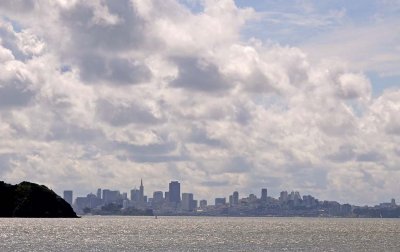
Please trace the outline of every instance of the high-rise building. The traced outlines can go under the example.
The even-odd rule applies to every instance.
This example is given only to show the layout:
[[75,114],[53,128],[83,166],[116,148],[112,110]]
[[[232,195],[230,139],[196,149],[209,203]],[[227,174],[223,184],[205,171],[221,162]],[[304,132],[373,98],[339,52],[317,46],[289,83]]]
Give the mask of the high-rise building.
[[187,211],[193,211],[193,194],[191,193],[182,193],[182,205],[181,203],[182,210]]
[[233,205],[235,205],[235,206],[239,204],[239,194],[236,190],[235,193],[234,191],[232,196],[233,200]]
[[261,190],[261,201],[266,202],[267,202],[267,190],[268,189],[264,188],[262,189]]
[[122,200],[127,200],[128,199],[127,194],[125,191],[123,194],[122,192],[121,198],[122,196]]
[[77,208],[79,211],[83,211],[86,208],[92,209],[97,207],[101,205],[102,204],[102,200],[100,199],[95,195],[91,193],[84,197],[77,197],[75,201],[75,204]]
[[101,197],[102,191],[100,187],[98,190],[97,188],[97,196],[96,194],[97,198],[101,199]]
[[293,200],[294,202],[294,206],[298,206],[299,205],[301,201],[301,197],[299,192],[297,190],[294,194]]
[[181,200],[180,195],[180,183],[177,181],[171,181],[169,184],[169,202],[174,203],[180,203]]
[[282,191],[280,194],[280,195],[279,199],[280,203],[286,203],[288,200],[288,192],[286,191]]
[[103,198],[102,196],[103,201],[105,204],[114,203],[118,201],[120,197],[120,192],[117,190],[113,191],[113,190],[104,189],[103,192]]
[[[144,188],[142,179],[141,178],[141,183],[139,188],[140,192],[140,202],[145,202],[144,197]],[[146,201],[147,203],[147,199],[146,197]]]
[[131,201],[132,201],[137,204],[141,202],[141,194],[140,190],[136,189],[132,189],[130,192],[130,197]]
[[255,202],[257,199],[256,195],[254,194],[249,194],[248,199],[250,202]]
[[164,200],[163,193],[162,191],[155,191],[153,194],[153,202],[155,203],[162,202]]
[[63,196],[64,200],[70,204],[72,207],[73,199],[73,191],[71,190],[65,190],[63,194]]
[[225,197],[223,198],[215,198],[215,206],[221,206],[226,204],[226,199]]
[[200,200],[200,208],[204,209],[205,208],[207,207],[207,200]]

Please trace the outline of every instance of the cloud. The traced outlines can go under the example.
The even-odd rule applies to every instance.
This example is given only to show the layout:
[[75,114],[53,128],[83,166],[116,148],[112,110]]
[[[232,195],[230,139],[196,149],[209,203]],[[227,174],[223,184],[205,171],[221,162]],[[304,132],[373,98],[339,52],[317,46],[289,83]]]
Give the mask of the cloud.
[[29,86],[19,80],[9,80],[8,83],[4,83],[0,87],[0,108],[4,109],[5,108],[13,107],[26,106],[31,102],[35,94],[33,91],[29,90]]
[[13,12],[27,12],[35,8],[35,2],[37,1],[31,0],[15,0],[17,1],[9,0],[5,0],[0,3],[0,6],[5,10]]
[[191,58],[181,58],[176,60],[178,67],[178,75],[176,79],[171,82],[172,86],[179,87],[201,91],[208,92],[217,92],[231,88],[230,82],[220,73],[218,69],[214,64],[207,62],[203,60],[198,60]]
[[142,104],[113,104],[109,101],[105,100],[99,100],[97,104],[97,110],[100,118],[106,122],[114,126],[124,126],[132,123],[137,124],[154,124],[158,123],[163,120],[160,118],[151,111],[151,108],[147,107]]
[[[321,198],[360,203],[376,202],[398,190],[397,176],[400,159],[398,148],[400,96],[398,88],[387,89],[380,95],[373,95],[370,81],[358,67],[349,66],[339,60],[314,61],[307,50],[255,38],[246,39],[242,33],[260,14],[250,8],[240,8],[232,1],[201,1],[195,11],[178,1],[76,1],[29,1],[26,6],[20,2],[12,6],[10,1],[1,3],[0,14],[4,17],[0,26],[0,154],[1,175],[4,179],[15,183],[26,179],[49,185],[57,191],[73,188],[77,195],[102,187],[129,191],[143,176],[147,192],[166,189],[169,179],[181,179],[182,190],[195,193],[198,199],[231,194],[234,189],[244,193],[256,192],[262,186],[277,194],[281,190],[295,190]],[[366,190],[374,192],[373,197],[364,197]]]

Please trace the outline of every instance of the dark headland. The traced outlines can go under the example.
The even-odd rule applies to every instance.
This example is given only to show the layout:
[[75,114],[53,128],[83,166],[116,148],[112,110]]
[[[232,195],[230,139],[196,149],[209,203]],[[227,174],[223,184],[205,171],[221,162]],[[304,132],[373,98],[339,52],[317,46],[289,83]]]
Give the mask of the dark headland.
[[46,186],[28,182],[23,182],[19,184],[15,185],[8,184],[0,180],[0,217],[21,217],[44,218],[77,218],[77,215],[69,204]]

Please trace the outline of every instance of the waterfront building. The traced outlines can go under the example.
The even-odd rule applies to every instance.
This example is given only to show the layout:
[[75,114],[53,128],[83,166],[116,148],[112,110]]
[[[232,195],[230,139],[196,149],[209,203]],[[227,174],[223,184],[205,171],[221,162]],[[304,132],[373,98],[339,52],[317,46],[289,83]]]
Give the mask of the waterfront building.
[[263,202],[267,202],[267,196],[268,198],[267,194],[267,190],[268,189],[265,188],[261,189],[261,201]]
[[129,206],[129,200],[125,199],[126,200],[123,200],[122,208],[125,209],[127,209]]
[[225,197],[223,198],[215,198],[215,206],[221,206],[226,204],[226,199]]
[[127,200],[128,199],[127,194],[125,191],[123,194],[122,192],[121,198],[122,196],[122,200]]
[[193,204],[193,194],[191,193],[182,193],[182,201],[181,206],[182,210],[187,211],[193,211],[194,207],[193,209],[194,202]]
[[200,206],[200,208],[202,208],[203,209],[207,207],[207,200],[200,200],[200,204],[199,202]]
[[296,206],[300,205],[301,201],[301,197],[299,192],[297,190],[294,194],[293,200],[294,202],[294,206]]
[[104,204],[116,203],[120,198],[120,192],[118,190],[114,190],[104,189],[103,192],[103,200]]
[[180,203],[181,200],[180,195],[180,183],[177,181],[171,181],[169,184],[169,202],[174,203]]
[[234,191],[232,196],[233,198],[233,205],[235,206],[239,204],[239,193],[236,191]]
[[156,203],[163,202],[164,198],[163,196],[163,192],[161,191],[155,191],[153,194],[153,203]]
[[65,190],[63,193],[63,199],[67,202],[72,206],[73,200],[73,191],[71,190]]
[[313,207],[317,205],[316,199],[310,195],[304,195],[303,198],[303,205],[307,207]]
[[141,203],[143,203],[147,202],[147,197],[145,202],[144,197],[144,188],[142,179],[141,178],[140,188],[139,186],[140,195],[140,199],[139,199]]
[[282,191],[280,194],[279,200],[281,204],[286,203],[288,200],[288,192],[286,191]]
[[249,202],[253,202],[257,200],[257,198],[255,194],[250,194],[248,198]]
[[102,203],[101,199],[97,198],[97,196],[91,193],[84,197],[77,197],[75,201],[75,204],[79,212],[86,208],[92,209],[97,207],[101,205]]
[[141,194],[140,190],[139,190],[135,188],[136,189],[132,189],[130,193],[131,193],[130,196],[131,201],[137,204],[141,202]]

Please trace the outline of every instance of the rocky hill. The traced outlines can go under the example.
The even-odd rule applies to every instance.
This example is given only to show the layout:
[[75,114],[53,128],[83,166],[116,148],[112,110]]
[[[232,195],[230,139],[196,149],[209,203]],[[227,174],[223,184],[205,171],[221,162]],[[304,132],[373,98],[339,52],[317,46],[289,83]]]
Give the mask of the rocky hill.
[[76,218],[77,216],[70,205],[67,202],[45,186],[27,182],[23,182],[16,185],[7,184],[0,180],[0,217],[15,217],[58,218]]

